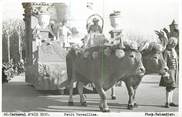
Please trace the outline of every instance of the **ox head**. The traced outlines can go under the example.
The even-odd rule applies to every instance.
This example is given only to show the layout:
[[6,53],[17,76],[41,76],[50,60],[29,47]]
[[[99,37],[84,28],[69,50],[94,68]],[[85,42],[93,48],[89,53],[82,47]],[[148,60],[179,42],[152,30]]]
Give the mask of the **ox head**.
[[155,31],[159,38],[161,43],[154,42],[148,43],[149,42],[144,42],[142,46],[140,47],[140,51],[142,51],[143,63],[146,69],[146,72],[149,73],[157,73],[162,74],[162,75],[166,73],[168,69],[166,62],[163,57],[163,52],[166,48],[168,42],[166,41],[168,41],[166,37],[165,37],[163,32],[162,31],[158,32],[160,31]]
[[145,73],[145,69],[142,62],[142,56],[139,50],[138,51],[138,47],[137,43],[133,42],[124,42],[119,44],[118,48],[120,48],[121,49],[116,49],[115,51],[115,55],[119,58],[124,62],[125,62],[125,65],[122,65],[125,67],[126,65],[127,72],[126,70],[127,76],[138,76],[142,77]]

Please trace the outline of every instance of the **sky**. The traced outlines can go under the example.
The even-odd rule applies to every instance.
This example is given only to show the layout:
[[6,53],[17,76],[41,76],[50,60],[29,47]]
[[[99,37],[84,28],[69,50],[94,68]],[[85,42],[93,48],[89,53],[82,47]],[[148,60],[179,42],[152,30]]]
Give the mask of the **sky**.
[[[124,2],[120,2],[119,4],[118,0],[109,0],[108,2],[107,0],[106,6],[107,6],[105,10],[120,9],[121,13],[122,13],[123,23],[126,26],[124,27],[129,27],[131,28],[136,27],[141,30],[146,30],[150,31],[150,29],[153,29],[163,27],[171,23],[174,18],[178,23],[179,7],[178,7],[179,5],[178,0],[120,0]],[[115,2],[116,4],[111,6],[112,2],[114,3]],[[110,9],[107,8],[110,7]]]
[[2,20],[13,19],[23,19],[23,8],[21,4],[20,0],[3,0],[2,7],[3,7],[2,10]]
[[[128,30],[139,33],[148,34],[153,34],[153,30],[158,29],[165,27],[167,27],[171,23],[174,18],[178,24],[179,20],[179,1],[181,0],[70,0],[69,4],[71,7],[70,9],[72,17],[76,21],[72,24],[78,25],[76,26],[85,28],[85,20],[91,13],[95,13],[98,12],[103,17],[105,22],[104,27],[105,30],[109,30],[110,24],[109,17],[108,17],[110,13],[114,10],[120,10],[121,12],[122,18],[121,23],[122,21],[122,28],[126,30]],[[23,19],[23,9],[20,0],[3,0],[3,20],[12,19]],[[93,7],[94,11],[91,12],[82,8],[82,7],[85,2],[86,1],[92,1],[95,3]]]

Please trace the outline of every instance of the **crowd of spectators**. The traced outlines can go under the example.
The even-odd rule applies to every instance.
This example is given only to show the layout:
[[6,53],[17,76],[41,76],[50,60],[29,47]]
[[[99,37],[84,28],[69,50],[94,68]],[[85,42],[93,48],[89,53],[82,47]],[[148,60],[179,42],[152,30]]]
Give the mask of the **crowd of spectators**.
[[15,63],[13,63],[12,59],[10,62],[4,63],[3,62],[2,69],[2,83],[3,83],[7,82],[13,78],[14,78],[14,76],[18,75],[24,72],[24,62],[22,61]]

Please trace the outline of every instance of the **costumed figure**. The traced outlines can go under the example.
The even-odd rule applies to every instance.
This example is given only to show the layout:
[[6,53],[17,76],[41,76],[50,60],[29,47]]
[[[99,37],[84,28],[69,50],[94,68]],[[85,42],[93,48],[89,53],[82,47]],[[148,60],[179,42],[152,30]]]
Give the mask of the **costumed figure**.
[[85,48],[89,48],[90,47],[103,45],[105,40],[105,36],[102,34],[103,30],[103,26],[104,22],[103,18],[99,15],[98,14],[94,14],[90,16],[90,18],[89,16],[87,20],[87,24],[86,26],[88,34],[85,37],[82,41],[83,41],[84,45]]
[[122,36],[122,30],[120,25],[121,19],[120,20],[121,15],[120,17],[120,11],[114,11],[114,12],[110,14],[110,17],[111,25],[113,29],[109,32],[111,36],[111,39],[109,40],[111,44],[116,44],[121,43],[122,39],[121,40]]
[[98,23],[99,21],[99,19],[95,18],[93,18],[93,25],[90,26],[88,30],[88,33],[102,33],[102,29]]
[[[109,32],[111,36],[109,40],[108,39],[109,43],[109,44],[114,45],[116,45],[120,43],[120,48],[123,49],[124,47],[122,38],[122,31],[120,23],[121,22],[121,18],[120,11],[115,11],[109,15],[111,24],[112,30],[109,31],[111,32]],[[116,99],[115,92],[114,93],[115,88],[115,84],[111,89],[111,95],[112,99]],[[122,81],[118,81],[120,82],[116,82],[116,86],[122,86]]]
[[173,102],[173,93],[175,88],[177,87],[178,83],[178,58],[177,54],[175,50],[175,48],[178,43],[177,38],[173,37],[170,37],[168,41],[168,44],[165,51],[164,52],[164,58],[166,62],[169,69],[168,74],[161,77],[161,80],[159,85],[165,87],[166,87],[166,102],[165,107],[168,108],[171,106],[178,107],[176,106],[179,106],[174,103]]
[[68,27],[67,26],[67,21],[64,20],[63,22],[62,31],[63,43],[63,47],[67,49],[71,46],[70,45],[69,40],[71,39],[71,35],[72,33]]
[[36,42],[36,46],[40,46],[41,44],[41,39],[40,30],[41,28],[39,24],[37,24],[34,28],[32,34],[33,34],[33,38],[34,38]]
[[48,26],[49,32],[48,37],[52,40],[56,40],[56,34],[57,36],[56,31],[56,26],[55,21],[51,20]]

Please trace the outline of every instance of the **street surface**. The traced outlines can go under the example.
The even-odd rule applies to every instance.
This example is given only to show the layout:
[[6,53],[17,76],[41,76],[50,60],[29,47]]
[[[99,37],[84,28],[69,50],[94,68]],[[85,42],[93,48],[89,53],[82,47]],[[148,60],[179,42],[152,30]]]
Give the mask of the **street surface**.
[[[23,74],[14,78],[8,83],[4,83],[2,87],[2,111],[5,112],[27,112],[36,111],[57,112],[73,112],[78,111],[76,112],[85,111],[95,111],[99,112],[99,108],[98,106],[99,100],[99,96],[96,94],[87,94],[87,101],[88,105],[89,106],[85,107],[80,106],[79,100],[79,96],[77,95],[74,96],[74,106],[68,106],[67,103],[68,99],[68,95],[55,95],[51,94],[41,93],[37,91],[32,87],[29,84],[25,83],[24,75]],[[136,97],[139,107],[134,109],[135,110],[128,110],[127,108],[128,96],[127,91],[125,85],[121,87],[116,87],[116,93],[117,99],[115,100],[111,100],[111,94],[110,89],[107,93],[108,104],[110,107],[111,112],[152,112],[171,112],[178,111],[177,107],[164,108],[165,100],[165,88],[161,87],[158,86],[158,81],[159,83],[160,77],[157,75],[148,75],[143,78],[141,85],[138,88]],[[178,104],[178,89],[176,89],[174,95],[174,102]]]

